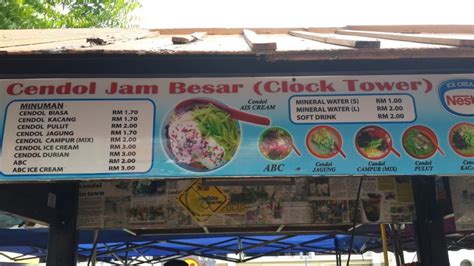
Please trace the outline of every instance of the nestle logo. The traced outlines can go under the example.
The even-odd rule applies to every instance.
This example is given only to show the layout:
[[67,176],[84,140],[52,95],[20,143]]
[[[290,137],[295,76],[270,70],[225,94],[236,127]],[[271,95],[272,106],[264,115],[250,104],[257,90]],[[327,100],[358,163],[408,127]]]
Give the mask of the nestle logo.
[[446,95],[446,101],[448,105],[474,105],[474,95],[454,95],[452,96]]
[[451,113],[457,115],[461,116],[470,117],[474,116],[474,79],[455,79],[442,82],[439,86],[439,98],[441,103],[446,110]]

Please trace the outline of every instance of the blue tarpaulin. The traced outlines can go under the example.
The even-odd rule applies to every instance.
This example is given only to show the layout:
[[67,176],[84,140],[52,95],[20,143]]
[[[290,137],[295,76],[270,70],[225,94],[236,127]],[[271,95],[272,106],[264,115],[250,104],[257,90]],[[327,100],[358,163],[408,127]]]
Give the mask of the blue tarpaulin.
[[[178,256],[186,256],[195,255],[205,257],[231,260],[226,255],[243,253],[247,259],[268,255],[299,254],[313,252],[317,254],[329,254],[344,253],[349,251],[350,235],[342,234],[315,234],[293,235],[282,234],[272,235],[262,235],[242,234],[236,235],[228,234],[216,235],[204,234],[200,235],[194,234],[136,236],[122,230],[104,230],[99,233],[96,243],[97,251],[97,259],[106,261],[112,259],[117,260],[124,257],[139,257],[143,256],[159,258],[170,258]],[[0,251],[14,252],[44,258],[46,254],[48,238],[48,229],[0,229]],[[91,256],[94,244],[94,231],[80,231],[78,253],[80,259],[85,260]],[[356,236],[353,245],[353,252],[360,253],[380,246],[380,240],[375,237]]]

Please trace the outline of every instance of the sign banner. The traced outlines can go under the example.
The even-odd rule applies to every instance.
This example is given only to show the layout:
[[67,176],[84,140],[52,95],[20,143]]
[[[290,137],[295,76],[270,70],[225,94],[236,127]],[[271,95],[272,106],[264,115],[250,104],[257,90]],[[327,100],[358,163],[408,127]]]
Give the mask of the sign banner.
[[384,175],[468,175],[474,173],[474,74],[452,75],[331,76],[196,78],[37,79],[0,80],[0,125],[1,135],[0,180],[30,180],[120,178],[175,178],[205,176],[218,177],[259,176]]
[[[101,229],[126,228],[137,229],[198,228],[202,226],[239,227],[246,225],[278,226],[283,225],[323,225],[352,224],[359,180],[354,177],[296,177],[290,178],[254,179],[242,179],[236,182],[231,179],[160,180],[85,182],[81,183],[79,203],[78,226],[82,229]],[[362,186],[357,217],[359,223],[412,223],[414,209],[412,189],[409,177],[383,176],[385,177],[365,177]]]

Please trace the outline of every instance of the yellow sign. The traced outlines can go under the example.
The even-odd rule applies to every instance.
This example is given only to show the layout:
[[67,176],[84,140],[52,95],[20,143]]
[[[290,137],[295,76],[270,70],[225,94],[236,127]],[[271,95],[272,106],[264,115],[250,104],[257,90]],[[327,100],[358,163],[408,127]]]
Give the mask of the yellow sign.
[[190,266],[199,266],[199,263],[195,260],[191,258],[187,258],[186,260],[185,258],[185,262]]
[[229,201],[228,196],[222,191],[218,187],[214,186],[203,187],[201,180],[195,180],[186,190],[179,194],[178,199],[179,203],[183,206],[194,219],[199,222],[202,222],[206,220],[215,213],[220,211]]

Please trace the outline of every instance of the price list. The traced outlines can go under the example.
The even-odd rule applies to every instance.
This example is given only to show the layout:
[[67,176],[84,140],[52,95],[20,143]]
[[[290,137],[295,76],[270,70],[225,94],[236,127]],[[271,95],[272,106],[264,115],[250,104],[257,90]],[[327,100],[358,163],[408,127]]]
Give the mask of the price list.
[[6,124],[3,141],[3,148],[2,169],[5,174],[14,175],[69,174],[124,173],[146,172],[152,165],[154,106],[149,100],[73,100],[69,101],[16,101],[11,103],[7,109]]
[[364,123],[371,122],[411,122],[416,119],[415,104],[411,96],[403,94],[383,94],[379,95],[344,95],[322,96],[297,96],[290,98],[290,118],[293,123],[301,124],[310,123],[356,123],[360,122]]
[[137,162],[137,147],[139,131],[140,119],[141,114],[139,109],[114,109],[112,112],[111,136],[110,140],[111,144],[109,146],[110,150],[109,155],[109,171],[122,171],[131,172],[135,171]]

